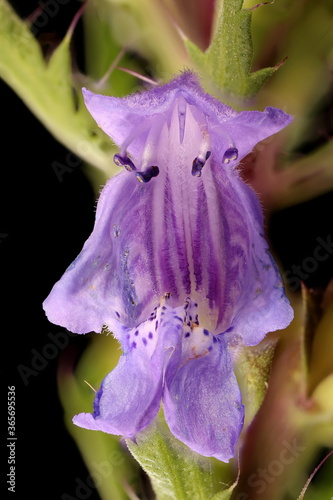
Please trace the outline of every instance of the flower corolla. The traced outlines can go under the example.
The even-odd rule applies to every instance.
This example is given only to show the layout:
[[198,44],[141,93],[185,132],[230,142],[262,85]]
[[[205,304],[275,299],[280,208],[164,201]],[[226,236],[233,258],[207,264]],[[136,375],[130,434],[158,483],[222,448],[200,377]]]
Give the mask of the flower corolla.
[[98,124],[120,148],[113,161],[124,170],[108,181],[99,198],[94,229],[77,258],[54,287],[43,305],[50,321],[78,333],[99,332],[106,328],[120,341],[123,353],[116,368],[105,378],[95,397],[93,414],[82,413],[74,417],[74,423],[82,427],[132,438],[149,424],[157,414],[162,400],[166,420],[173,435],[199,453],[226,461],[232,457],[243,425],[244,411],[240,390],[233,369],[233,354],[237,346],[256,346],[267,333],[286,327],[294,315],[284,293],[282,280],[264,237],[262,209],[255,193],[242,179],[238,170],[240,162],[258,142],[279,131],[291,122],[291,117],[279,109],[269,107],[262,111],[236,111],[203,91],[196,76],[190,72],[185,72],[167,84],[121,98],[99,95],[83,89],[86,107]]

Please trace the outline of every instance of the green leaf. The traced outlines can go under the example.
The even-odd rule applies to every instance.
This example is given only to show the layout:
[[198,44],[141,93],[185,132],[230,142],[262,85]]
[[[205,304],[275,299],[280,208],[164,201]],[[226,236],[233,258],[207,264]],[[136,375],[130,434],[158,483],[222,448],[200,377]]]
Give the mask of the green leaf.
[[109,24],[110,29],[121,46],[131,47],[134,52],[139,54],[147,60],[147,64],[155,78],[168,80],[189,64],[188,56],[178,32],[163,2],[154,0],[98,0],[98,10],[105,14],[105,18]]
[[127,53],[126,46],[122,46],[116,41],[114,31],[109,24],[110,16],[110,7],[105,0],[97,2],[86,2],[83,17],[84,29],[85,65],[86,71],[89,76],[91,90],[100,93],[121,97],[131,93],[138,84],[137,78],[122,71],[115,69],[118,64],[140,74],[144,73],[139,63],[140,59],[135,57],[129,53]]
[[150,479],[158,500],[169,500],[172,498],[179,500],[207,500],[213,496],[213,484],[212,471],[210,459],[201,456],[193,452],[182,443],[172,436],[172,435],[160,419],[155,419],[154,423],[136,436],[136,443],[127,440],[128,447],[133,456],[137,460],[148,475]]
[[6,0],[1,0],[0,5],[0,76],[19,96],[27,106],[44,125],[54,137],[83,159],[101,170],[108,176],[117,171],[112,165],[113,146],[110,140],[98,127],[89,114],[84,105],[80,90],[75,88],[76,84],[72,76],[72,66],[70,52],[70,35],[66,36],[54,51],[49,61],[45,61],[39,44],[32,34],[27,23],[19,18]]
[[249,99],[257,93],[271,75],[276,71],[277,67],[269,67],[251,73],[253,51],[251,29],[252,11],[242,9],[243,0],[220,0],[217,9],[217,21],[211,44],[204,53],[188,39],[185,43],[190,57],[200,70],[202,74],[208,76],[219,91],[226,95],[238,99]]

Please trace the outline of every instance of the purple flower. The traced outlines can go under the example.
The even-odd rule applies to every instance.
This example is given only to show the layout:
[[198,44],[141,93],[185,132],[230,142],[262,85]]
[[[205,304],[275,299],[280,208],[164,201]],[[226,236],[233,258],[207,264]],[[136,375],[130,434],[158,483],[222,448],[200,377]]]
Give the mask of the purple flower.
[[117,366],[104,380],[95,398],[93,414],[82,413],[74,417],[74,423],[83,427],[132,438],[148,425],[157,414],[162,399],[166,421],[173,434],[198,453],[227,461],[232,457],[243,424],[244,410],[238,385],[233,370],[232,354],[236,346],[259,344],[267,332],[286,327],[292,319],[293,312],[284,294],[282,281],[264,238],[262,210],[255,194],[241,179],[236,167],[256,143],[277,132],[290,123],[292,118],[279,109],[267,108],[263,112],[251,111],[238,112],[203,92],[194,74],[187,72],[167,84],[123,98],[103,96],[84,90],[86,106],[98,124],[121,148],[113,160],[125,170],[108,181],[101,194],[97,207],[95,227],[80,254],[53,289],[43,305],[49,320],[77,333],[98,332],[107,327],[122,344],[123,353]]

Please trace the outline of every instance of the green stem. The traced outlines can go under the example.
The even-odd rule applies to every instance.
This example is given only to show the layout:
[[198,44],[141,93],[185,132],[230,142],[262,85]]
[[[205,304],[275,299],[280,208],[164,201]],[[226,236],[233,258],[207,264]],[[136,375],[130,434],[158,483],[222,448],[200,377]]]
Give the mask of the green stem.
[[174,498],[178,500],[189,500],[194,498],[197,500],[206,500],[212,497],[212,492],[213,486],[210,460],[200,456],[194,453],[172,436],[166,428],[162,425],[161,421],[157,421],[136,437],[136,443],[127,440],[128,447],[133,456],[147,473],[151,480],[154,491],[158,500],[170,500]]

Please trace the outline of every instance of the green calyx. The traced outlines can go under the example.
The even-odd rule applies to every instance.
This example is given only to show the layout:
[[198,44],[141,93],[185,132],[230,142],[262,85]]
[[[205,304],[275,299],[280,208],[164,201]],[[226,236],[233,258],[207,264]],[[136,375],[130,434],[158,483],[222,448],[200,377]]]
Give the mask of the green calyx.
[[201,51],[198,47],[189,40],[185,41],[189,55],[202,74],[207,76],[215,86],[217,91],[230,98],[237,100],[247,100],[255,96],[270,76],[276,71],[278,67],[269,67],[251,73],[253,52],[251,28],[252,14],[251,10],[243,9],[243,0],[220,0],[217,7],[216,24],[211,43],[205,52]]

